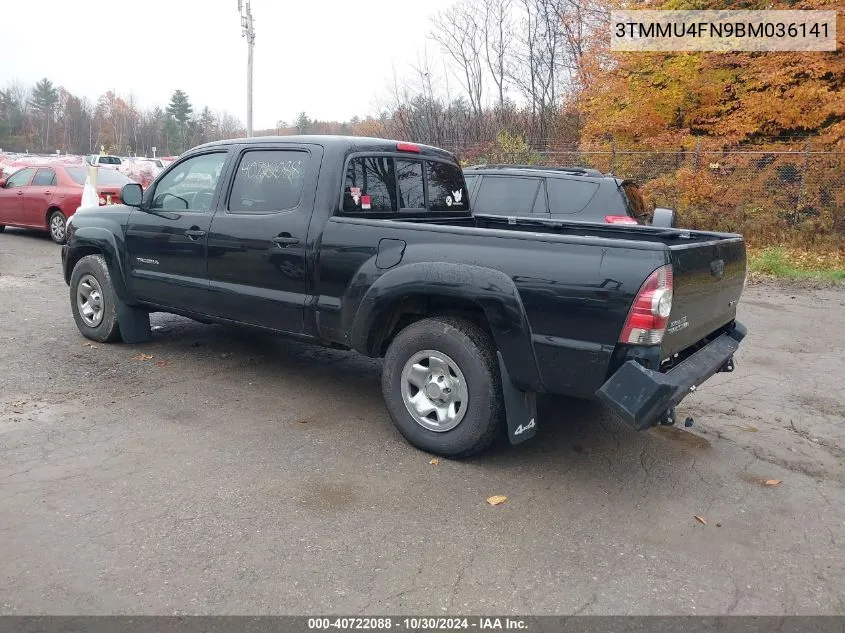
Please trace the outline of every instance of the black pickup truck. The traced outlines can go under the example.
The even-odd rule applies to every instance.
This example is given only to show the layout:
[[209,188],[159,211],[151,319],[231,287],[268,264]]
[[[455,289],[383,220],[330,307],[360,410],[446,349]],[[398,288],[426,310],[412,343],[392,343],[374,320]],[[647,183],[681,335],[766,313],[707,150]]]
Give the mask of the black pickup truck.
[[513,444],[531,437],[537,428],[535,394],[542,392],[601,399],[637,429],[672,421],[675,404],[714,373],[733,370],[733,355],[746,331],[734,318],[745,279],[745,246],[740,235],[641,226],[579,223],[545,219],[471,215],[464,178],[454,155],[433,147],[379,139],[305,136],[231,140],[202,145],[181,156],[144,192],[134,183],[123,188],[120,205],[80,210],[70,222],[62,259],[74,319],[83,336],[99,341],[140,342],[150,337],[149,312],[170,312],[206,322],[241,325],[384,358],[382,388],[390,417],[412,444],[436,454],[458,458],[483,450],[506,428]]

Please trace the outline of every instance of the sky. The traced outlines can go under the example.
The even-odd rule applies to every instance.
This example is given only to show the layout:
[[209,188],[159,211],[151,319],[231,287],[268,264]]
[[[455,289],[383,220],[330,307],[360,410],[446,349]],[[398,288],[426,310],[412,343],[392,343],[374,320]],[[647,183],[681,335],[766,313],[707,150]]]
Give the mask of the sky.
[[[24,11],[13,20],[0,19],[0,88],[17,79],[29,87],[44,76],[78,96],[94,100],[109,89],[125,97],[132,93],[140,107],[165,106],[175,88],[187,92],[196,112],[207,104],[214,112],[225,110],[246,121],[246,41],[241,35],[238,0],[113,0],[109,2],[84,0],[27,0]],[[432,62],[442,65],[440,47],[426,36],[432,16],[455,0],[427,0],[418,3],[399,0],[251,0],[256,34],[254,68],[254,129],[274,127],[279,119],[291,123],[301,111],[316,120],[344,120],[377,112],[395,76],[409,75],[411,66],[425,50]]]

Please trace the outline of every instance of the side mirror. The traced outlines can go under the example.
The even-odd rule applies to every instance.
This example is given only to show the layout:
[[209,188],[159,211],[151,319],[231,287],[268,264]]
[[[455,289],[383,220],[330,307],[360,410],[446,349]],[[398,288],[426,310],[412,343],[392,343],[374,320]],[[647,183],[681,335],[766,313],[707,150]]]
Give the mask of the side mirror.
[[675,221],[675,214],[673,210],[666,208],[655,208],[652,220],[652,226],[664,228],[670,228],[674,227]]
[[120,197],[122,204],[129,206],[140,208],[143,200],[143,191],[141,185],[136,183],[130,183],[122,186]]

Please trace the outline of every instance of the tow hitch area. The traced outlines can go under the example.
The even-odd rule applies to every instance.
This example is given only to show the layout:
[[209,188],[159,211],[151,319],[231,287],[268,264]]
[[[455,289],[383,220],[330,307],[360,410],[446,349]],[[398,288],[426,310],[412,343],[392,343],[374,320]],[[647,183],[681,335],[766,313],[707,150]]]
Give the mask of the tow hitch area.
[[666,373],[662,373],[647,369],[634,360],[626,361],[605,383],[597,392],[599,398],[637,430],[645,430],[657,423],[674,424],[674,407],[685,397],[717,372],[731,372],[734,368],[733,356],[747,330],[737,322],[734,329],[718,337]]

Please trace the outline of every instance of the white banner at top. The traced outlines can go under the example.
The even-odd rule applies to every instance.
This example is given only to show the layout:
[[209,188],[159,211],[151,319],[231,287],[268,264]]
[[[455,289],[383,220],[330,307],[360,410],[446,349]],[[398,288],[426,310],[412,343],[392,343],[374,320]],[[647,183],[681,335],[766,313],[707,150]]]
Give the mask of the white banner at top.
[[652,51],[656,52],[689,51],[836,51],[836,10],[627,10],[611,12],[611,51]]

